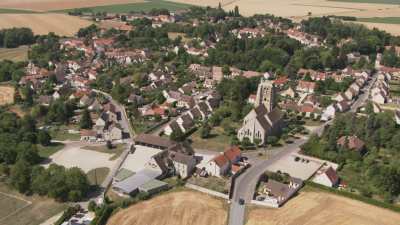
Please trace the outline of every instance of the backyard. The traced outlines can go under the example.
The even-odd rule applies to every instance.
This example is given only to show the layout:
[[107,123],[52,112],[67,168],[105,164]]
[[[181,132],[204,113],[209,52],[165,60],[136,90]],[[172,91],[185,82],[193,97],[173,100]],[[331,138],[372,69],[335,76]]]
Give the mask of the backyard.
[[223,128],[221,127],[214,127],[211,131],[209,137],[205,139],[201,138],[201,129],[199,129],[195,132],[189,137],[191,139],[192,143],[192,147],[196,149],[204,149],[213,151],[222,152],[231,145],[231,137],[225,134]]

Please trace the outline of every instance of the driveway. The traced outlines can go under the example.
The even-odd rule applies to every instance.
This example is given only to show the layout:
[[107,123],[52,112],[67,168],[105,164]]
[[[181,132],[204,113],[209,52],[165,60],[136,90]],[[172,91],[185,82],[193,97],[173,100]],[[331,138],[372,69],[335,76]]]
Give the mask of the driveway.
[[67,168],[77,167],[81,169],[86,173],[91,170],[97,168],[103,167],[112,168],[117,161],[110,161],[109,159],[113,154],[102,153],[90,150],[81,149],[82,147],[87,146],[92,144],[87,142],[77,141],[69,141],[67,142],[63,142],[65,145],[65,147],[56,153],[50,156],[50,161],[44,166],[54,163],[63,166]]

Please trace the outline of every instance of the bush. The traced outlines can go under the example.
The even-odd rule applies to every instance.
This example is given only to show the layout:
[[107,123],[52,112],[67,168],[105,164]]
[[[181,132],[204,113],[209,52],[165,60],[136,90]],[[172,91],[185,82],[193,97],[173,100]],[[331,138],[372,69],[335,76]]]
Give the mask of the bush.
[[71,207],[73,206],[68,207],[63,213],[61,217],[53,224],[55,225],[60,225],[64,223],[64,222],[68,220],[80,210],[80,206],[78,205],[74,205],[76,206]]

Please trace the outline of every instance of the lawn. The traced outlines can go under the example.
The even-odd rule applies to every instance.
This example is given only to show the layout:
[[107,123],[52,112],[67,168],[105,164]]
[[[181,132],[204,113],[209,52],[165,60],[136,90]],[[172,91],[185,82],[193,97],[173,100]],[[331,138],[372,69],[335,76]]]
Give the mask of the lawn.
[[341,2],[356,3],[363,3],[380,4],[400,4],[400,0],[328,0],[331,1]]
[[390,87],[390,94],[394,96],[399,96],[400,94],[400,85],[396,84],[391,84]]
[[197,176],[197,177],[192,176],[187,182],[198,186],[213,190],[218,192],[227,194],[229,192],[230,184],[229,179],[220,178],[212,176],[208,177],[201,177]]
[[61,212],[66,208],[65,204],[58,203],[51,199],[35,195],[31,196],[25,196],[18,193],[14,191],[7,187],[4,183],[0,183],[0,225],[34,225],[41,224],[49,218]]
[[102,168],[97,168],[89,171],[87,174],[88,179],[91,185],[98,185],[102,184],[105,179],[109,173],[110,171],[110,169],[106,167],[100,167]]
[[[149,1],[139,3],[121,4],[112,5],[104,6],[91,7],[85,8],[81,8],[82,10],[95,12],[95,13],[99,12],[118,13],[140,12],[142,11],[147,12],[155,8],[164,8],[173,11],[177,10],[184,9],[191,7],[192,5],[182,3],[178,3],[162,0],[147,0]],[[70,12],[76,9],[66,9],[68,10],[63,10],[57,12]]]
[[60,141],[65,141],[67,140],[76,141],[80,140],[80,135],[78,132],[77,134],[68,132],[69,129],[75,129],[75,127],[61,126],[57,127],[52,127],[50,130],[50,134],[52,138],[52,139]]
[[190,136],[190,138],[192,141],[192,147],[195,148],[200,149],[204,149],[214,151],[222,152],[231,145],[231,137],[225,134],[222,127],[214,127],[211,132],[210,137],[206,139],[202,139],[201,136],[201,129],[199,129]]
[[43,158],[47,158],[63,148],[64,146],[64,144],[59,142],[54,142],[50,144],[52,145],[47,146],[43,146],[39,144],[38,143],[37,147],[39,153],[39,156]]
[[357,18],[357,21],[364,22],[377,23],[394,24],[400,24],[400,17],[373,17],[369,18]]
[[82,149],[94,151],[103,153],[112,154],[114,155],[110,157],[110,160],[115,160],[119,158],[120,156],[124,151],[126,146],[124,145],[126,144],[116,144],[112,149],[108,149],[106,145],[90,146],[86,146],[82,147]]
[[[28,58],[28,51],[29,47],[27,46],[21,46],[17,48],[0,48],[0,60],[10,60],[15,62],[22,61],[26,61]],[[0,12],[1,14],[1,10],[0,8]]]

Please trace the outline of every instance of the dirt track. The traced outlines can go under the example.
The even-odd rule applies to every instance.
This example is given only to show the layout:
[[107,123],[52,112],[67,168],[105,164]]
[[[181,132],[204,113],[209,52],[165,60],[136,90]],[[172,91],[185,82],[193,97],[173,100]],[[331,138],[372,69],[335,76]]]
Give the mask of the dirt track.
[[290,201],[280,209],[261,209],[263,208],[252,209],[249,213],[247,225],[331,225],[395,225],[399,224],[400,218],[400,214],[371,205],[347,198],[342,197],[324,192],[307,192],[309,191],[301,193],[296,197]]
[[134,205],[115,214],[109,221],[107,225],[226,225],[227,211],[222,201],[201,193],[189,191],[182,191],[165,194],[150,200]]

